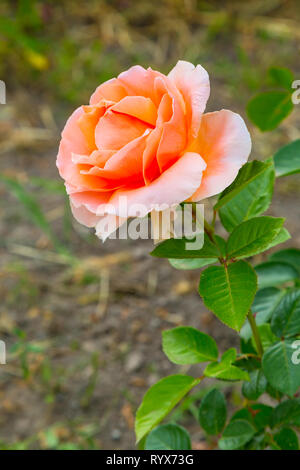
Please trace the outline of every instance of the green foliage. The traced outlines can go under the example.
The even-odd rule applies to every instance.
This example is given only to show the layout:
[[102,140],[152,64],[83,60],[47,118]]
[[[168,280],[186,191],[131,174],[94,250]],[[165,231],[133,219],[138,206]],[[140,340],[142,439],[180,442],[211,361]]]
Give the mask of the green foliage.
[[[205,305],[218,319],[231,328],[240,332],[240,354],[234,347],[225,351],[219,360],[217,345],[213,339],[194,328],[182,326],[163,332],[163,349],[168,358],[176,364],[184,365],[208,362],[196,384],[207,378],[225,382],[242,381],[241,390],[244,406],[233,414],[228,422],[225,395],[216,388],[208,391],[202,398],[198,412],[192,406],[192,413],[198,420],[205,433],[210,436],[218,436],[218,447],[225,450],[298,449],[298,439],[294,428],[300,428],[300,404],[298,396],[300,388],[300,368],[298,362],[300,354],[300,249],[289,248],[274,252],[263,262],[253,267],[243,259],[256,256],[288,240],[291,236],[284,226],[284,219],[262,215],[269,207],[272,198],[275,177],[300,172],[298,140],[279,150],[274,157],[265,161],[251,161],[241,168],[235,181],[223,191],[215,205],[211,224],[204,221],[204,246],[199,250],[186,250],[186,239],[166,240],[153,250],[152,255],[169,259],[171,265],[178,269],[204,269],[200,275],[199,292]],[[251,100],[248,106],[248,115],[261,130],[269,130],[277,126],[293,109],[291,99],[293,75],[290,70],[274,67],[269,70],[270,82],[281,89],[261,93]],[[167,413],[179,401],[180,387],[169,393],[169,402],[157,388],[162,381],[148,391],[157,390],[149,400],[146,393],[142,406],[146,406],[146,420],[151,416],[150,422],[143,427],[139,409],[138,414],[142,427],[140,438],[144,437]],[[171,437],[162,433],[169,425],[157,427],[158,441],[149,448],[174,448]],[[287,398],[275,407],[256,402],[266,394],[277,400]],[[228,234],[227,240],[214,232],[217,215]],[[187,386],[183,386],[184,394],[193,387],[193,379],[189,376]],[[156,429],[149,434],[149,440],[156,433]]]
[[293,347],[293,341],[289,339],[285,339],[287,340],[279,341],[268,348],[265,352],[262,359],[262,365],[264,373],[268,381],[274,389],[291,396],[297,392],[300,386],[300,369],[299,365],[292,362],[292,358],[295,351]]
[[274,161],[276,176],[285,176],[293,174],[300,172],[300,139],[299,139],[286,145],[277,151],[274,156]]
[[236,179],[229,187],[224,190],[214,208],[219,211],[220,218],[226,230],[230,232],[238,225],[242,222],[257,216],[261,214],[267,210],[270,204],[272,196],[275,176],[274,167],[272,160],[268,160],[264,162],[254,160],[245,164],[240,170]]
[[[224,395],[217,389],[210,390],[203,398],[200,405],[198,420],[207,435],[222,435],[218,442],[220,449],[298,449],[298,441],[294,430],[288,426],[299,426],[300,407],[299,399],[288,399],[275,408],[256,401],[266,392],[273,398],[280,399],[285,395],[292,397],[300,388],[300,367],[292,358],[297,353],[294,342],[300,335],[299,311],[300,291],[299,287],[300,259],[300,250],[289,248],[273,253],[267,261],[255,266],[255,270],[246,262],[240,259],[254,256],[291,238],[288,232],[283,226],[284,219],[260,215],[269,205],[273,191],[274,169],[272,161],[263,162],[252,162],[245,165],[232,185],[223,192],[214,208],[229,233],[227,241],[217,235],[209,224],[205,225],[205,242],[202,249],[191,252],[185,250],[185,240],[172,240],[164,242],[154,249],[152,255],[160,257],[168,257],[173,266],[180,269],[191,269],[204,268],[209,264],[221,264],[216,266],[210,266],[203,270],[200,276],[199,292],[206,307],[228,326],[241,332],[241,355],[233,348],[226,350],[218,361],[217,345],[212,338],[193,328],[179,327],[163,332],[163,350],[171,361],[177,364],[194,364],[209,361],[200,379],[208,377],[223,381],[242,381],[242,393],[247,400],[247,406],[234,413],[226,427],[227,410]],[[251,307],[255,317],[248,315],[249,320],[244,321]],[[160,412],[159,421],[167,414]],[[141,435],[148,434],[148,426]],[[272,435],[268,428],[275,428]],[[257,277],[259,288],[257,292]]]
[[258,285],[260,288],[276,286],[284,284],[297,279],[298,277],[298,272],[290,263],[271,261],[269,261],[255,266],[255,270],[257,274],[258,278]]
[[279,432],[275,434],[273,438],[276,445],[274,447],[275,449],[278,448],[282,450],[298,450],[299,448],[298,438],[294,430],[290,428],[282,428]]
[[170,264],[175,268],[181,270],[188,270],[199,269],[208,265],[213,264],[217,262],[217,258],[193,258],[189,259],[187,258],[185,259],[169,259]]
[[272,419],[273,408],[270,406],[264,404],[258,403],[251,405],[251,408],[253,412],[253,422],[257,430],[260,431],[264,430],[266,427],[270,425],[271,417]]
[[145,448],[147,450],[191,450],[191,445],[190,436],[184,428],[176,424],[171,423],[163,425],[157,427],[150,432],[146,439]]
[[216,362],[210,363],[205,369],[203,374],[207,377],[212,377],[221,380],[229,381],[244,380],[249,380],[249,376],[247,372],[233,365],[233,362],[235,362],[237,355],[236,348],[231,348],[224,353],[221,358],[220,362],[214,363]]
[[274,334],[278,337],[288,337],[298,335],[300,335],[300,289],[293,289],[286,293],[283,297],[273,313],[271,323],[271,328]]
[[274,84],[282,87],[287,89],[289,91],[291,90],[293,79],[294,81],[294,76],[292,72],[289,69],[280,67],[271,67],[268,72],[270,79],[270,81]]
[[293,104],[291,100],[291,92],[285,91],[271,91],[267,92],[261,93],[253,98],[247,105],[247,113],[250,120],[262,131],[270,131],[276,128],[293,110]]
[[292,83],[294,79],[293,73],[288,68],[271,67],[268,72],[268,77],[273,89],[271,91],[261,92],[254,97],[248,102],[247,109],[247,113],[250,120],[262,131],[270,131],[276,128],[293,110],[293,105],[291,96],[293,91],[292,87]]
[[243,408],[234,413],[229,422],[236,420],[240,420],[240,419],[248,421],[255,428],[257,433],[259,433],[271,424],[270,423],[273,411],[273,407],[259,403],[253,403],[252,405],[247,404],[247,408]]
[[274,410],[271,417],[271,423],[270,423],[272,427],[276,427],[280,425],[291,425],[295,426],[300,427],[300,398],[294,399],[286,400],[280,403]]
[[204,397],[201,403],[199,410],[199,420],[200,424],[207,434],[212,435],[218,435],[222,431],[224,427],[226,422],[227,412],[227,408],[225,399],[224,394],[220,391],[218,389],[214,388],[207,393]]
[[210,267],[203,271],[200,278],[199,292],[203,299],[205,305],[224,323],[228,326],[238,331],[241,329],[254,298],[256,292],[257,284],[256,276],[252,267],[244,261],[240,261],[228,265],[216,266]]
[[268,258],[272,261],[274,261],[285,262],[292,265],[298,272],[300,275],[300,250],[293,248],[286,248],[288,249],[281,250],[274,253]]
[[[272,331],[269,323],[262,323],[264,324],[257,325],[257,327],[261,341],[263,348],[264,349],[265,349],[272,345],[273,343],[278,341],[278,337],[275,336]],[[254,348],[256,348],[254,337],[252,335],[251,340]]]
[[175,364],[192,364],[201,362],[214,361],[218,359],[218,349],[214,339],[192,327],[178,327],[173,329],[164,331],[163,334],[163,350],[167,357]]
[[219,441],[219,447],[223,450],[229,450],[238,449],[251,440],[255,433],[255,429],[247,420],[238,419],[229,423],[225,429],[223,433],[222,437]]
[[244,382],[242,388],[242,392],[244,396],[250,400],[256,401],[266,390],[267,383],[266,379],[261,369],[257,370],[250,372],[250,381],[248,382]]
[[[261,325],[270,320],[273,313],[285,292],[285,290],[281,290],[275,287],[266,287],[268,288],[259,289],[257,292],[252,305],[252,310],[255,315],[255,320],[257,325]],[[251,328],[248,321],[246,321],[241,330],[241,337],[245,340],[250,340],[252,333]]]
[[199,250],[186,250],[186,243],[190,243],[192,240],[184,238],[179,239],[173,238],[166,240],[158,245],[150,254],[153,256],[163,258],[185,259],[194,258],[203,258],[208,259],[208,264],[210,263],[212,258],[215,259],[219,257],[221,253],[218,248],[209,238],[206,233],[204,236],[204,243],[203,247]]
[[173,375],[162,379],[151,387],[146,393],[136,415],[135,429],[136,433],[137,441],[139,441],[160,422],[193,387],[198,384],[200,380],[186,375]]
[[265,216],[253,218],[242,223],[235,228],[230,235],[227,242],[227,254],[228,258],[236,258],[238,259],[253,256],[267,249],[271,243],[278,235],[284,222],[284,219]]

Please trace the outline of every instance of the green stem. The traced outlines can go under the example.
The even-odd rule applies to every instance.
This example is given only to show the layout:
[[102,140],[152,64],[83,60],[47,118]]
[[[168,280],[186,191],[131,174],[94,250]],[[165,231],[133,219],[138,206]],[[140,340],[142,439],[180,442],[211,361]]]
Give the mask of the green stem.
[[217,212],[216,210],[213,210],[213,216],[211,225],[213,229],[215,228],[215,224],[216,220]]
[[204,230],[207,234],[212,242],[215,243],[214,236],[214,229],[204,218]]
[[260,337],[258,329],[256,323],[255,319],[251,311],[251,309],[248,313],[248,319],[253,335],[257,349],[258,353],[260,357],[263,355],[263,348]]

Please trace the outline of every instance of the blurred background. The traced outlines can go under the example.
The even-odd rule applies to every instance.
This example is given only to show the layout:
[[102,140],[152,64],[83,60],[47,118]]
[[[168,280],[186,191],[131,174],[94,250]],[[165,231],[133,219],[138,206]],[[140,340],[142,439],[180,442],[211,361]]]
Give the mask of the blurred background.
[[[161,330],[181,324],[192,325],[212,335],[223,350],[229,346],[237,346],[236,334],[224,326],[204,308],[197,291],[199,271],[177,271],[164,260],[153,259],[148,254],[152,246],[152,241],[109,240],[103,245],[91,231],[81,226],[71,217],[67,199],[55,165],[60,132],[69,114],[78,106],[87,102],[96,86],[134,64],[153,67],[167,73],[180,59],[202,64],[210,73],[211,93],[208,110],[227,108],[240,113],[246,120],[245,105],[257,91],[268,87],[267,69],[272,66],[289,67],[300,80],[300,2],[296,0],[203,1],[197,0],[102,0],[76,1],[0,0],[0,78],[7,86],[6,104],[0,104],[0,337],[7,345],[7,365],[0,365],[0,448],[27,449],[134,449],[134,413],[146,389],[164,375],[186,370],[171,364],[161,351]],[[300,248],[299,221],[299,178],[291,176],[276,183],[274,202],[268,213],[285,217],[294,241],[287,243]],[[252,158],[263,159],[272,155],[280,146],[300,137],[300,106],[274,132],[262,133],[248,122],[253,141]],[[194,416],[197,402],[205,390],[203,386],[174,412],[171,419],[184,424],[192,433],[195,449],[206,446]],[[224,389],[231,402],[237,405],[242,402],[238,386],[231,386]],[[207,201],[205,208],[208,215],[212,202]],[[200,374],[195,366],[190,373]]]

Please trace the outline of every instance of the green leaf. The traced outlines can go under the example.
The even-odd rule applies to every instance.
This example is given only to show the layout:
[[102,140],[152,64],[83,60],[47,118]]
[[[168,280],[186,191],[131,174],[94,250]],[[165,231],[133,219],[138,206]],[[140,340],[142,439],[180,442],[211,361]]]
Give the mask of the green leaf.
[[[285,290],[281,290],[277,288],[273,287],[269,287],[258,290],[257,292],[252,305],[252,310],[255,315],[256,324],[259,325],[268,322],[281,299],[285,294]],[[250,339],[252,335],[252,331],[248,321],[246,321],[241,330],[241,337],[246,341]]]
[[136,415],[135,429],[137,440],[138,442],[161,421],[192,388],[200,382],[200,380],[186,375],[172,375],[162,379],[151,387],[146,393]]
[[221,195],[214,209],[219,211],[220,218],[227,231],[231,232],[233,228],[242,222],[251,218],[257,216],[266,211],[270,204],[272,198],[275,175],[273,161],[269,160],[263,162],[254,160],[245,164],[240,170],[236,179]]
[[256,434],[243,448],[243,450],[264,450],[267,446],[268,444],[266,438],[264,434]]
[[271,328],[274,334],[279,337],[285,337],[294,336],[300,333],[300,289],[292,289],[286,293],[286,294],[281,300],[274,312],[272,317],[271,324]]
[[228,258],[241,258],[253,256],[265,250],[278,235],[284,222],[284,218],[276,218],[268,216],[263,216],[261,217],[256,217],[243,222],[232,231],[227,242],[227,254]]
[[281,262],[269,261],[255,266],[255,270],[257,274],[258,278],[258,284],[259,288],[281,285],[287,282],[292,281],[298,278],[298,273],[296,269],[291,265],[287,263]]
[[274,129],[290,114],[293,109],[293,104],[291,100],[291,93],[286,91],[270,91],[259,94],[250,100],[247,106],[247,113],[250,120],[262,131],[270,131]]
[[258,403],[250,404],[247,408],[243,408],[239,410],[231,417],[230,421],[240,420],[240,419],[248,421],[251,424],[258,430],[256,431],[262,431],[265,427],[269,425],[273,411],[272,407],[262,404]]
[[[265,323],[257,326],[261,340],[263,348],[266,349],[276,342],[278,341],[278,337],[275,336],[272,331],[269,323]],[[254,337],[252,336],[251,340],[254,347],[256,348],[256,345]]]
[[250,381],[248,382],[244,382],[242,386],[242,392],[244,396],[250,400],[256,401],[265,391],[267,385],[267,381],[262,371],[263,370],[256,370],[252,372],[250,372]]
[[202,248],[198,250],[186,250],[186,243],[189,243],[193,240],[184,238],[175,238],[167,240],[161,243],[150,253],[152,256],[164,258],[184,259],[193,258],[218,258],[220,254],[216,246],[210,240],[208,236],[204,233],[204,244]]
[[221,380],[231,381],[242,380],[249,380],[249,374],[245,371],[231,364],[236,360],[236,352],[235,348],[231,348],[225,352],[222,356],[220,362],[210,363],[203,372],[204,376],[208,377],[212,377]]
[[277,177],[285,176],[300,172],[300,139],[297,139],[278,150],[274,156],[274,162],[276,174]]
[[266,350],[263,356],[262,365],[264,373],[268,381],[274,389],[291,396],[297,391],[300,386],[300,369],[299,364],[293,364],[292,359],[295,350],[293,347],[293,341],[289,340],[286,340],[276,343]]
[[256,315],[256,320],[257,324],[261,324],[267,322],[271,317],[276,307],[285,293],[286,292],[275,287],[268,287],[258,290],[258,291],[253,302],[252,310]]
[[298,272],[300,275],[300,250],[295,248],[286,248],[288,249],[281,250],[276,252],[272,254],[269,258],[270,261],[285,262],[292,265]]
[[220,449],[225,450],[230,450],[237,449],[249,442],[256,432],[255,428],[251,425],[248,421],[239,419],[241,420],[235,420],[229,423],[224,432],[222,437],[219,441],[219,445]]
[[279,432],[274,435],[273,438],[276,443],[280,449],[285,450],[297,450],[299,449],[299,445],[297,436],[295,432],[290,428],[282,428]]
[[199,269],[208,265],[213,264],[217,262],[217,258],[201,258],[180,259],[176,259],[170,258],[172,259],[169,259],[170,264],[175,268],[181,270],[188,270]]
[[228,326],[238,331],[242,327],[255,295],[257,284],[256,276],[252,267],[244,261],[240,261],[224,266],[211,266],[202,272],[200,279],[199,291],[207,308],[211,310],[220,320]]
[[223,393],[217,389],[215,387],[206,394],[201,402],[199,410],[199,420],[200,424],[207,434],[212,435],[217,435],[221,432],[224,427],[226,422],[227,412],[226,401]]
[[255,426],[259,431],[263,430],[266,426],[269,426],[271,419],[273,411],[273,408],[270,406],[258,403],[251,405],[252,410],[255,412],[254,415],[253,421]]
[[291,399],[284,401],[277,406],[274,410],[271,419],[270,423],[272,427],[284,424],[300,427],[300,399],[298,398],[296,399]]
[[214,236],[215,241],[218,246],[221,255],[224,259],[226,256],[226,247],[227,243],[225,239],[216,234]]
[[187,431],[182,427],[176,424],[169,423],[171,424],[165,424],[157,427],[150,432],[146,439],[145,450],[191,450],[191,444],[190,437]]
[[230,419],[230,422],[232,422],[236,420],[243,420],[248,421],[252,424],[254,424],[253,417],[249,409],[250,408],[241,408],[241,409],[235,412]]
[[218,360],[218,349],[215,340],[207,334],[203,333],[192,327],[179,326],[173,329],[164,331],[162,332],[163,340],[163,350],[170,361],[176,364],[192,364],[202,362]]
[[271,397],[278,401],[280,401],[282,398],[284,394],[280,392],[273,387],[272,387],[270,383],[267,384],[267,389],[266,391],[270,396]]
[[291,237],[291,236],[287,229],[283,227],[284,228],[281,228],[279,232],[276,236],[270,243],[266,248],[265,250],[268,250],[273,247],[283,243],[290,239]]
[[292,87],[292,83],[294,80],[294,76],[292,72],[287,68],[279,67],[271,67],[268,72],[272,82],[277,85],[281,86],[285,88],[290,92],[291,92]]

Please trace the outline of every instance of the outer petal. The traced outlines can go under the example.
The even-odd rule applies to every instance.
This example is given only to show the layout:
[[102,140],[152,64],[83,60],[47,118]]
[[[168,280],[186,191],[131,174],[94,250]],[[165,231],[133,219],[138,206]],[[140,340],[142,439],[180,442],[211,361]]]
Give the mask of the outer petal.
[[58,168],[61,178],[67,179],[68,174],[72,171],[72,167],[74,167],[71,157],[71,153],[73,152],[77,154],[88,154],[89,150],[87,145],[83,134],[80,129],[78,125],[78,120],[84,113],[83,108],[79,106],[72,114],[67,121],[64,128],[62,132],[62,137],[58,154],[56,164]]
[[175,67],[171,71],[168,76],[175,84],[183,96],[185,101],[191,136],[195,138],[197,136],[200,126],[201,116],[205,109],[210,92],[209,76],[205,69],[200,65],[195,66],[189,62],[183,61],[178,61]]
[[77,207],[71,203],[71,210],[73,215],[78,222],[86,226],[87,227],[95,227],[98,221],[99,221],[99,217],[97,216],[86,208],[85,206],[81,206]]
[[111,192],[104,192],[86,191],[78,192],[70,194],[70,198],[72,206],[76,208],[84,207],[95,215],[100,206],[107,204],[112,194]]
[[95,91],[91,97],[90,102],[91,105],[95,105],[102,99],[110,100],[115,102],[119,101],[127,95],[125,88],[119,80],[115,78],[107,81],[100,85]]
[[193,195],[191,201],[197,201],[218,194],[231,184],[236,177],[239,170],[244,163],[246,163],[251,150],[251,138],[244,121],[239,115],[228,110],[222,110],[217,112],[209,113],[203,115],[197,140],[191,149],[200,153],[207,165],[207,167],[203,174],[202,182],[198,189]]
[[176,205],[190,197],[200,185],[202,174],[206,167],[206,164],[199,154],[189,152],[184,155],[158,178],[147,186],[131,190],[119,190],[115,191],[109,201],[109,206],[108,210],[112,213],[124,217],[128,217],[143,216],[159,206],[166,208]]
[[89,149],[84,136],[78,124],[78,119],[85,114],[82,106],[74,111],[67,121],[62,133],[62,138],[60,144],[56,162],[60,175],[66,182],[71,183],[72,186],[80,188],[84,188],[86,183],[84,179],[79,173],[77,166],[72,162],[72,153],[85,155],[89,154]]
[[158,77],[163,76],[162,74],[149,68],[147,70],[140,66],[136,65],[123,72],[118,76],[118,80],[123,86],[126,90],[127,94],[133,96],[142,96],[147,97],[151,99],[155,105],[158,105],[157,97],[154,85],[155,79]]
[[122,225],[127,219],[127,217],[125,218],[110,214],[101,217],[99,217],[96,227],[96,234],[103,242]]

